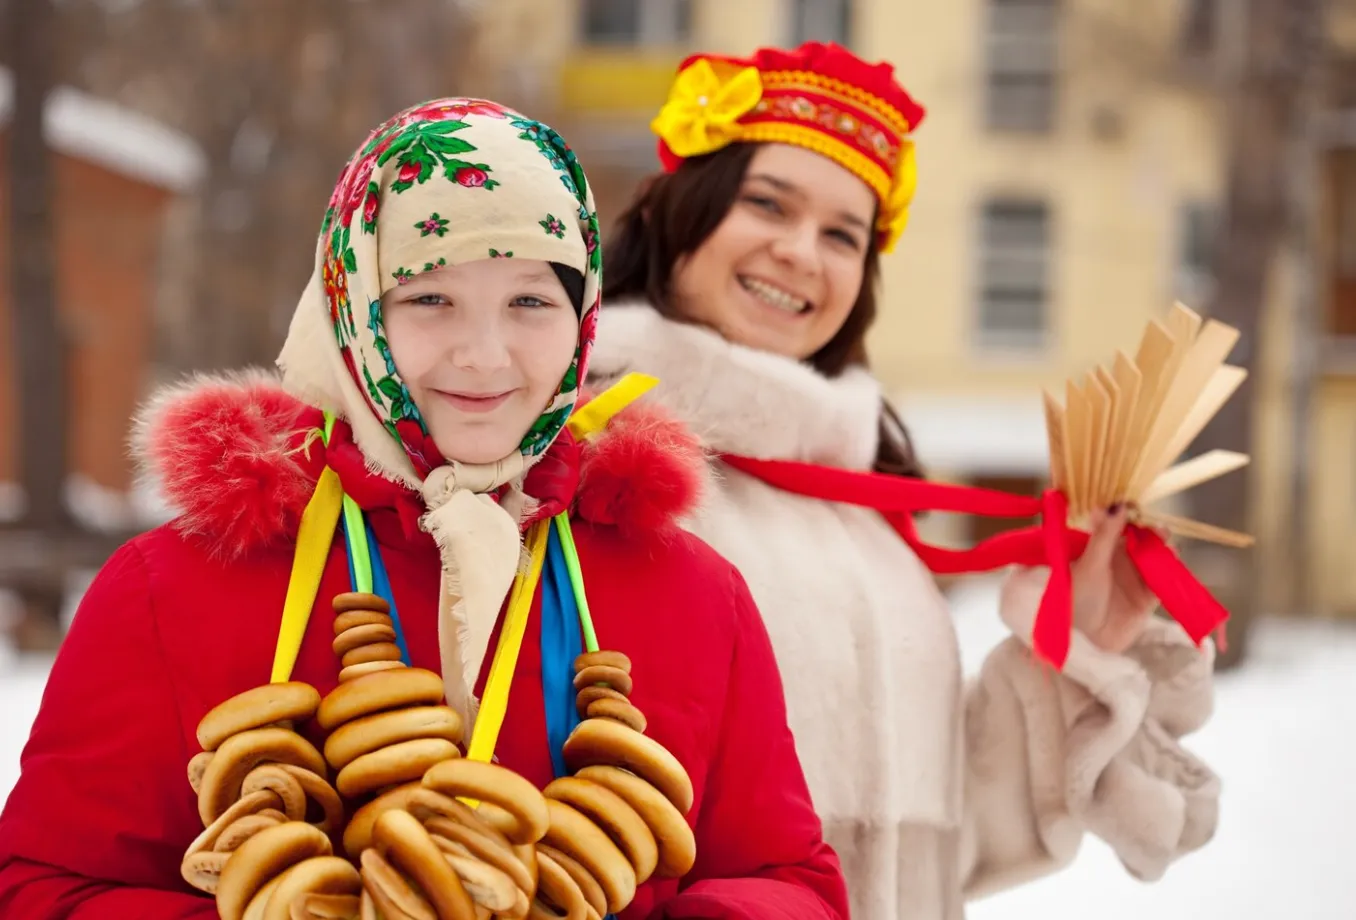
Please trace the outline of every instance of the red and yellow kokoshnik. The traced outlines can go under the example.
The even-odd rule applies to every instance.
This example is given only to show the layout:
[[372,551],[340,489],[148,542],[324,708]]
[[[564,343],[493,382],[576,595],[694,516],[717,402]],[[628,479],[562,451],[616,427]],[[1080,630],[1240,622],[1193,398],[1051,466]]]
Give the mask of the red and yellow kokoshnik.
[[838,45],[809,42],[794,50],[762,49],[749,59],[697,54],[682,62],[667,101],[650,126],[659,140],[659,156],[666,170],[673,172],[686,158],[710,154],[734,142],[783,143],[800,146],[830,158],[864,181],[880,201],[876,225],[880,250],[889,253],[905,228],[916,184],[916,162],[911,134],[926,113],[895,81],[891,64],[868,64]]

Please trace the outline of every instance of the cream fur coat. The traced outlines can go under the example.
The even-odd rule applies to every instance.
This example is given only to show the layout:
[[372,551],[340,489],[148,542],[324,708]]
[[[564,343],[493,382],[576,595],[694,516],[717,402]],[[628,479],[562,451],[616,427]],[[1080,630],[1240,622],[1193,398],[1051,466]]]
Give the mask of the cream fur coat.
[[[1044,570],[1016,570],[1005,583],[999,612],[1014,635],[992,652],[974,681],[964,682],[951,614],[931,575],[881,518],[867,510],[787,494],[713,461],[713,489],[690,528],[740,568],[760,606],[782,668],[791,726],[827,839],[841,857],[856,920],[960,920],[965,899],[1015,885],[1068,865],[1087,831],[1107,840],[1130,872],[1144,880],[1160,877],[1170,862],[1210,840],[1216,825],[1220,782],[1209,769],[1181,746],[1180,739],[1200,726],[1211,713],[1213,647],[1198,651],[1172,622],[1157,620],[1129,655],[1108,655],[1077,634],[1063,676],[1035,663],[1026,642],[1045,579]],[[632,370],[656,375],[662,383],[652,396],[692,427],[711,451],[868,469],[876,451],[880,389],[865,371],[830,380],[802,364],[730,344],[710,331],[667,321],[645,305],[609,305],[603,312],[591,373],[596,386]]]

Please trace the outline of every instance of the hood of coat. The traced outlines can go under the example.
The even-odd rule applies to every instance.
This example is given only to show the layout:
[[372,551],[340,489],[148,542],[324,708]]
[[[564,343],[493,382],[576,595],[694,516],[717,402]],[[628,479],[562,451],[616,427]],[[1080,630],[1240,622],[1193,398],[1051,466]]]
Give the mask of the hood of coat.
[[[214,555],[233,559],[258,548],[292,539],[317,481],[320,465],[314,459],[319,412],[283,390],[277,375],[260,369],[221,375],[198,375],[157,392],[140,410],[133,422],[132,449],[139,476],[161,492],[177,514],[172,526],[189,538],[204,541]],[[650,404],[635,404],[615,417],[604,432],[586,441],[579,452],[579,477],[573,500],[575,515],[592,523],[617,527],[633,538],[661,537],[699,504],[707,473],[706,458],[700,443],[687,429]]]
[[610,303],[600,316],[599,333],[590,365],[590,380],[598,387],[633,370],[659,377],[660,385],[646,401],[659,404],[691,428],[711,451],[768,459],[784,459],[852,469],[870,469],[878,448],[882,393],[878,382],[866,369],[854,368],[831,380],[806,363],[731,343],[707,328],[666,319],[646,303]]

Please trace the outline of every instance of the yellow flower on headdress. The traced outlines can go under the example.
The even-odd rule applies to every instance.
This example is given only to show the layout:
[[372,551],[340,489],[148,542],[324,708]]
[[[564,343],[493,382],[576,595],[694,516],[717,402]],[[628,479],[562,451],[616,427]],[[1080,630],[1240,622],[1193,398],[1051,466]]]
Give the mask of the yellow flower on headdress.
[[711,153],[738,139],[741,130],[737,120],[753,108],[762,97],[762,82],[757,68],[747,67],[723,78],[707,59],[700,59],[678,74],[666,103],[651,124],[652,131],[665,141],[671,151],[678,157],[685,158]]
[[881,210],[878,227],[883,235],[880,247],[882,253],[890,253],[907,226],[910,206],[917,186],[916,162],[913,143],[905,139],[901,145],[899,162],[890,195]]

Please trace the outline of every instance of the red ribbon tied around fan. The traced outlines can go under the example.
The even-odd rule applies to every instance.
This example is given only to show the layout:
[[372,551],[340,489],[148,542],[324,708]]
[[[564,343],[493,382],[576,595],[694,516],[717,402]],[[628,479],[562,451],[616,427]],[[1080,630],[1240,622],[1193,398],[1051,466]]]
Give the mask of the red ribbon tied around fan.
[[[784,491],[824,500],[878,510],[927,567],[936,574],[982,573],[1010,565],[1047,566],[1050,572],[1033,627],[1032,646],[1037,656],[1062,669],[1069,651],[1073,626],[1071,565],[1085,550],[1090,534],[1067,525],[1067,498],[1058,490],[1046,490],[1038,499],[998,491],[783,460],[763,460],[728,454],[720,457],[729,466]],[[1190,572],[1174,551],[1153,530],[1130,523],[1124,531],[1127,554],[1147,586],[1197,645],[1225,622],[1230,614]],[[965,550],[951,549],[926,543],[918,536],[911,514],[924,511],[951,512],[1002,518],[1039,517],[1039,526],[1013,530],[990,537]]]

